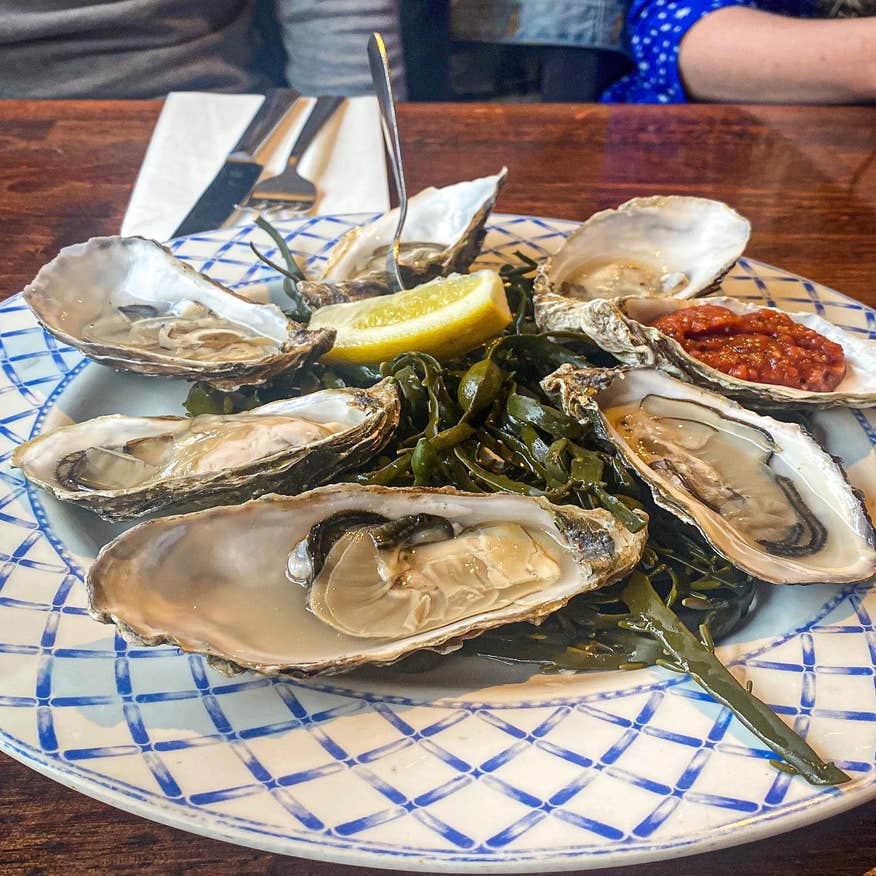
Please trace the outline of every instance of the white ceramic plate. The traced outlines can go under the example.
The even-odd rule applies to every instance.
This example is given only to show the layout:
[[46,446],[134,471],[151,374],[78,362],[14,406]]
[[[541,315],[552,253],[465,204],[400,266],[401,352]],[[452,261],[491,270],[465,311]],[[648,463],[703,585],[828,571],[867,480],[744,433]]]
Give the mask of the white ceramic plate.
[[[113,373],[59,344],[41,330],[18,296],[0,309],[0,748],[29,766],[107,803],[180,828],[276,852],[370,866],[479,872],[601,867],[676,856],[742,843],[813,822],[876,797],[876,635],[871,619],[876,602],[868,587],[768,588],[753,619],[718,653],[825,756],[836,760],[854,779],[842,788],[815,788],[769,766],[770,752],[688,679],[661,671],[541,676],[490,661],[448,657],[438,670],[419,676],[378,670],[312,683],[247,675],[229,679],[209,670],[201,658],[170,650],[132,647],[86,615],[83,572],[99,545],[120,530],[30,488],[8,463],[13,446],[52,425],[109,412],[179,413],[185,385]],[[856,333],[874,335],[874,312],[822,286],[743,259],[724,283],[725,293],[794,310],[813,310]],[[249,251],[251,225],[176,241],[175,253],[225,283],[257,284],[273,275]],[[876,498],[875,431],[870,417],[856,410],[822,414],[818,427],[829,450],[845,457],[854,484]],[[512,216],[495,216],[482,262],[510,261],[516,249],[538,258],[555,249],[574,223]],[[284,227],[293,250],[318,259],[338,236],[369,217],[316,217]]]

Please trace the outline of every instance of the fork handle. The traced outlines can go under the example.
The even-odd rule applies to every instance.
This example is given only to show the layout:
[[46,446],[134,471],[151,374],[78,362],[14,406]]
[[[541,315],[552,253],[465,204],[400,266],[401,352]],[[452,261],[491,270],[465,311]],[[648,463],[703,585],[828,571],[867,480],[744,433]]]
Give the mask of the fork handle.
[[345,99],[341,96],[319,96],[294,144],[287,160],[287,164],[296,164],[307,149],[316,135]]
[[407,214],[408,202],[398,125],[395,110],[395,105],[387,52],[382,35],[375,31],[369,39],[367,48],[370,70],[381,116],[383,137],[390,158],[399,198],[398,218],[392,241],[386,255],[386,277],[389,292],[403,291],[405,287],[399,266],[400,241]]

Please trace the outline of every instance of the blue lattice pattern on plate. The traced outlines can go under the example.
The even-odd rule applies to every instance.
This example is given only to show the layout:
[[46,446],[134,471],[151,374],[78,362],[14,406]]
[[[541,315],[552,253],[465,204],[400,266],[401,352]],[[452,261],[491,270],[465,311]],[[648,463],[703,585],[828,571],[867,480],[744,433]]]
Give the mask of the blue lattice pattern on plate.
[[[471,869],[593,866],[660,856],[785,830],[872,796],[876,710],[876,599],[864,586],[826,592],[821,607],[786,634],[726,648],[725,655],[755,686],[755,691],[857,779],[851,789],[815,789],[768,765],[771,753],[689,680],[657,671],[538,679],[517,687],[497,666],[486,689],[456,685],[433,691],[428,678],[359,678],[309,682],[244,675],[229,679],[212,672],[201,658],[168,649],[135,648],[86,615],[81,563],[63,545],[39,497],[7,463],[12,447],[39,429],[47,413],[85,367],[79,355],[43,333],[17,297],[0,309],[0,454],[0,742],[14,757],[103,799],[152,818],[242,843],[294,854],[381,865]],[[853,331],[873,332],[873,312],[813,283],[743,259],[724,284],[728,293],[795,309],[815,309]],[[271,279],[275,272],[254,262],[248,246],[255,230],[250,226],[174,242],[175,254],[226,283],[249,283]],[[573,223],[522,217],[494,217],[483,262],[506,261],[516,249],[538,258],[555,249]],[[317,217],[286,228],[292,250],[315,265],[339,235],[368,217]],[[873,434],[863,413],[855,422]]]

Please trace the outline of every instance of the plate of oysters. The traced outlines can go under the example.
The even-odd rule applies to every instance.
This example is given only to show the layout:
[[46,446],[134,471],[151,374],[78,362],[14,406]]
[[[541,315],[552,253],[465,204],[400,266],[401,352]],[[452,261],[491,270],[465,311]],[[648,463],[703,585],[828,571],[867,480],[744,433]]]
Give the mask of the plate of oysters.
[[0,748],[30,767],[119,808],[186,830],[290,855],[389,868],[483,872],[594,868],[695,853],[776,835],[876,797],[872,727],[876,718],[872,500],[876,499],[876,314],[837,292],[745,256],[750,223],[727,204],[685,195],[637,198],[579,222],[491,213],[506,172],[423,192],[411,199],[401,256],[404,290],[390,291],[383,267],[396,215],[317,216],[271,225],[264,220],[161,244],[141,238],[101,237],[61,250],[20,294],[0,305],[0,410],[5,444],[0,484]]

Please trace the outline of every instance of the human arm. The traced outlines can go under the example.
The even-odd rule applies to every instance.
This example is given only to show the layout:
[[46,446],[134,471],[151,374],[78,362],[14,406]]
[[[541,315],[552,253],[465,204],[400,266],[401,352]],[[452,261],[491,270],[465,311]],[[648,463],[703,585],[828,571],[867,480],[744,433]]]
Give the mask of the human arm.
[[845,19],[799,19],[739,6],[717,9],[695,23],[681,41],[678,62],[681,78],[691,100],[767,103],[847,103],[876,101],[876,17]]

